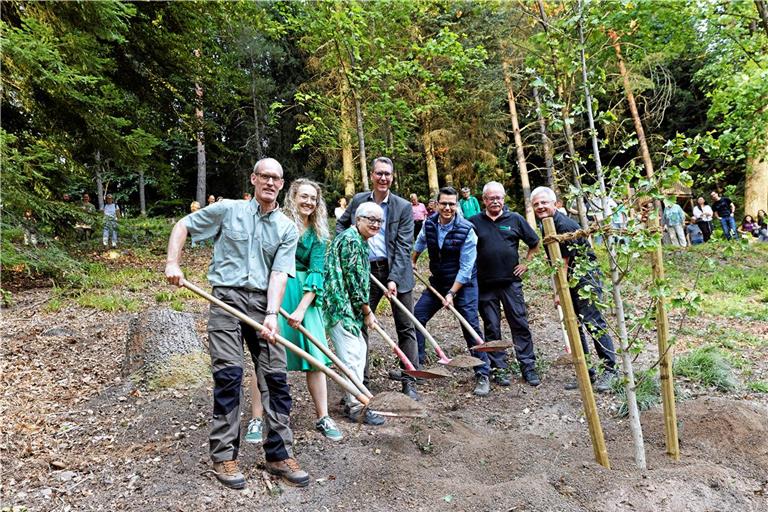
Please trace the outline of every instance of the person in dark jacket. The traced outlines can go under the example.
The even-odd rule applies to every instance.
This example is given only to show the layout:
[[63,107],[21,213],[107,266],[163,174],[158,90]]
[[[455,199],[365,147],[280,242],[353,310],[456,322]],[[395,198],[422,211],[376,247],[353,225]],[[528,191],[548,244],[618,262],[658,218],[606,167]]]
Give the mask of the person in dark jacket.
[[[467,321],[478,335],[482,337],[479,324],[478,311],[477,272],[475,264],[477,253],[477,236],[471,223],[458,214],[459,205],[457,191],[451,187],[443,187],[438,194],[438,213],[427,218],[423,228],[415,242],[412,260],[414,271],[419,257],[424,251],[429,251],[430,283],[444,298],[444,302],[428,290],[424,290],[415,307],[415,314],[418,321],[424,325],[443,307],[453,306]],[[490,369],[488,355],[482,351],[476,355],[483,361],[483,365],[475,367],[476,385],[473,393],[478,396],[487,396],[490,391],[489,373]],[[420,365],[425,365],[425,339],[421,333],[417,332]],[[474,334],[462,328],[467,346],[471,348],[477,344]]]
[[[539,236],[520,214],[509,211],[504,205],[505,191],[502,183],[490,182],[484,186],[482,195],[485,211],[470,218],[478,237],[477,260],[480,314],[483,320],[486,341],[501,340],[500,315],[500,305],[503,307],[512,334],[516,356],[523,377],[531,386],[538,386],[541,382],[535,368],[535,357],[532,336],[527,319],[527,312],[522,289],[522,276],[527,270],[527,264],[539,250]],[[508,386],[510,381],[506,371],[507,366],[502,353],[490,353],[491,366],[495,368],[494,380],[499,384]],[[528,247],[524,263],[519,262],[519,243],[521,239]]]
[[[598,296],[598,301],[602,296],[602,285],[599,272],[596,268],[579,277],[578,283],[570,287],[570,293],[580,326],[581,343],[585,354],[589,354],[589,347],[584,331],[588,332],[593,339],[597,354],[603,367],[603,372],[598,379],[594,364],[589,370],[590,377],[596,391],[601,392],[609,391],[616,376],[616,354],[612,339],[608,333],[608,326],[594,301],[588,297],[581,297],[579,291],[586,287]],[[558,211],[555,206],[556,198],[554,191],[547,187],[538,187],[532,191],[531,200],[537,219],[553,217],[557,234],[574,232],[580,229],[580,225]],[[586,258],[590,261],[595,261],[596,257],[586,238],[578,238],[574,240],[560,243],[560,249],[570,278],[578,260]],[[566,384],[566,389],[578,389],[577,383],[573,381]],[[559,305],[559,297],[555,293],[555,302]]]

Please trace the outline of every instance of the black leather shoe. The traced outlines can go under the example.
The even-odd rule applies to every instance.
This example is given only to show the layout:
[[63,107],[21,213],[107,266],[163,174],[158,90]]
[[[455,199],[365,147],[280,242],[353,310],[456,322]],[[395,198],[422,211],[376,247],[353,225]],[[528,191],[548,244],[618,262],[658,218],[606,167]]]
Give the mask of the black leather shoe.
[[415,382],[411,380],[405,380],[402,384],[402,393],[412,399],[416,401],[420,401],[420,397],[416,390]]
[[526,382],[531,386],[535,387],[540,386],[541,382],[540,378],[534,368],[530,368],[523,371],[523,377]]

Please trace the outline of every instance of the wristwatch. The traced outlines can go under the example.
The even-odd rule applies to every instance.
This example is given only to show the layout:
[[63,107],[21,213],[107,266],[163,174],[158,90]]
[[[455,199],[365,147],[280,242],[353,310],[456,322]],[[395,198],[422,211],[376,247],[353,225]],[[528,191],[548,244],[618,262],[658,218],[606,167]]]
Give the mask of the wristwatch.
[[450,293],[450,295],[455,297],[455,293],[451,290],[448,290],[446,293],[446,298]]
[[268,316],[273,315],[277,316],[277,312],[273,310],[266,310],[266,312],[265,316]]

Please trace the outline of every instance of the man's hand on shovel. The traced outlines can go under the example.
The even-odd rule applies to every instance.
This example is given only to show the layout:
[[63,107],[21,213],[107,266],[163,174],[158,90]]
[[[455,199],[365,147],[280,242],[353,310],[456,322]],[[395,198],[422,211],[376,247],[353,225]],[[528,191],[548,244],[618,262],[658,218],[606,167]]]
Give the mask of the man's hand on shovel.
[[165,273],[167,281],[169,284],[177,286],[183,286],[184,279],[184,275],[179,266],[178,263],[172,262],[167,262],[165,269]]

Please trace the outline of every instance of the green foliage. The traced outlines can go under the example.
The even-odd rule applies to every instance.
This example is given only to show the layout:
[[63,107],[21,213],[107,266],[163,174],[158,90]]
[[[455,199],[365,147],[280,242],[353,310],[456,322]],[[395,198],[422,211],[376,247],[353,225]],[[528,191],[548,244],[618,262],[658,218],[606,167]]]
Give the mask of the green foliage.
[[115,312],[119,311],[134,312],[140,311],[144,305],[141,302],[135,299],[124,297],[117,293],[97,291],[98,292],[84,292],[76,298],[76,302],[81,306],[107,312]]
[[747,383],[747,388],[754,392],[763,393],[768,393],[768,381],[753,381]]
[[[635,382],[636,386],[635,390],[638,409],[642,411],[650,409],[661,403],[661,388],[657,370],[652,370],[640,371],[635,373]],[[613,391],[620,403],[617,414],[623,418],[629,415],[626,392],[626,378],[622,378],[613,380],[612,387]]]
[[716,347],[709,346],[696,349],[675,359],[673,368],[675,374],[688,378],[707,387],[713,387],[721,391],[731,391],[737,387],[737,382],[730,364],[724,354]]

